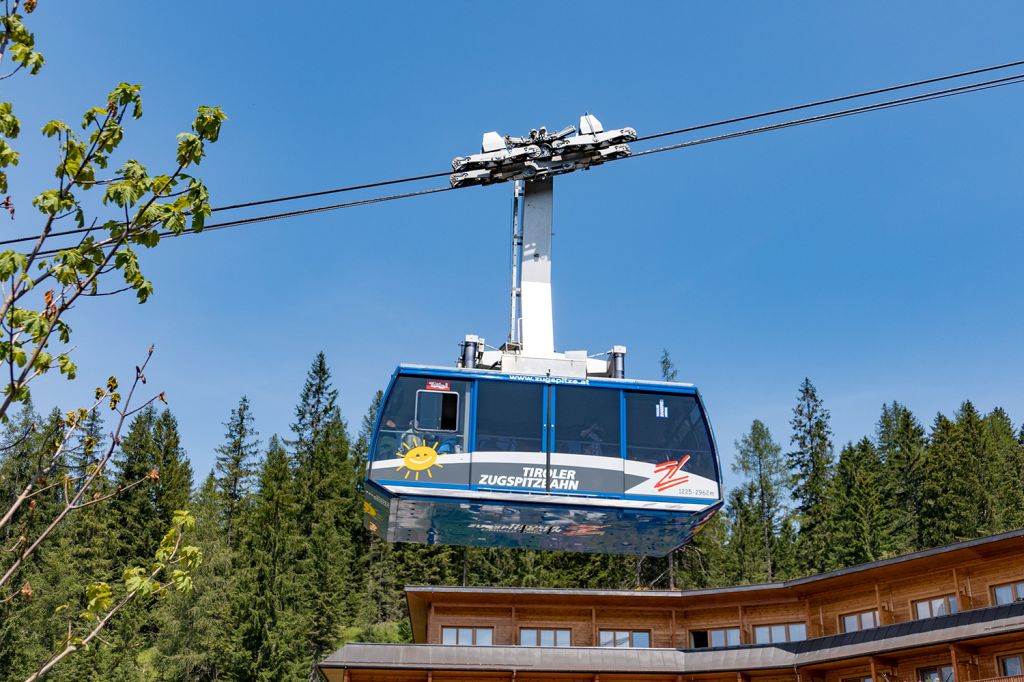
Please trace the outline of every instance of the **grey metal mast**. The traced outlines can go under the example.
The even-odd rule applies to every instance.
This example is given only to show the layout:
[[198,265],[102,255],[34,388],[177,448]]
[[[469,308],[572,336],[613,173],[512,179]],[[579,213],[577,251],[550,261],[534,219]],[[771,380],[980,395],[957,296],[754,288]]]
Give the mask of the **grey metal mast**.
[[636,138],[635,129],[628,128],[606,131],[595,116],[586,113],[580,120],[579,133],[573,125],[552,134],[542,127],[521,138],[502,136],[495,132],[484,133],[481,154],[454,158],[451,182],[453,187],[513,181],[512,262],[510,329],[507,343],[498,350],[486,351],[483,339],[474,335],[466,335],[460,360],[461,366],[494,368],[506,372],[574,377],[601,376],[623,376],[625,346],[616,346],[606,354],[607,360],[588,357],[586,351],[555,352],[551,285],[554,176],[583,169],[630,154],[628,143]]

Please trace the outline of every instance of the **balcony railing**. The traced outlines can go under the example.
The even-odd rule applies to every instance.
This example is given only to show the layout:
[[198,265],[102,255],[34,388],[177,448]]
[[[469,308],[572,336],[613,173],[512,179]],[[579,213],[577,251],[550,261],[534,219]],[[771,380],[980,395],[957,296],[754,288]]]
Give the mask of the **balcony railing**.
[[983,680],[972,680],[972,682],[1024,682],[1024,675],[1019,675],[1015,676],[1005,676],[982,679]]

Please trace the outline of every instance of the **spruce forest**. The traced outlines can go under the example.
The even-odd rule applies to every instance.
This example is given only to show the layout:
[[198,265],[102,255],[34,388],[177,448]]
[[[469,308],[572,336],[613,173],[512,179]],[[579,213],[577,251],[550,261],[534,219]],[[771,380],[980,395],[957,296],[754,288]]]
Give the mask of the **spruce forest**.
[[[898,401],[883,405],[878,420],[859,441],[837,446],[832,441],[827,408],[809,379],[798,386],[789,433],[779,439],[758,419],[735,445],[734,470],[743,481],[728,491],[727,505],[688,546],[663,559],[385,544],[362,530],[359,486],[379,397],[353,428],[344,420],[326,357],[319,353],[312,362],[288,434],[263,437],[258,431],[257,408],[244,397],[225,413],[225,435],[212,472],[195,472],[181,446],[177,421],[170,410],[149,405],[134,415],[100,487],[109,492],[143,479],[144,483],[76,513],[35,553],[21,575],[28,588],[0,606],[0,680],[25,680],[66,636],[62,605],[84,606],[84,583],[103,579],[114,583],[127,565],[146,562],[178,509],[189,509],[197,522],[190,540],[200,547],[204,561],[192,572],[193,590],[130,603],[92,645],[76,653],[47,675],[52,680],[309,680],[315,663],[347,641],[410,641],[402,589],[405,584],[482,585],[640,589],[685,589],[786,579],[1024,526],[1024,435],[1001,408],[983,415],[967,400],[949,417],[939,413],[927,426]],[[6,501],[15,495],[47,446],[30,426],[60,419],[59,411],[43,416],[28,404],[6,427],[0,452],[0,491]],[[86,466],[94,445],[109,437],[95,411],[62,463],[72,471]],[[60,505],[60,486],[35,499],[37,508],[1,539],[6,547],[40,529],[31,527],[49,505]],[[675,375],[667,352],[661,365],[667,379]],[[733,449],[720,443],[726,462]]]

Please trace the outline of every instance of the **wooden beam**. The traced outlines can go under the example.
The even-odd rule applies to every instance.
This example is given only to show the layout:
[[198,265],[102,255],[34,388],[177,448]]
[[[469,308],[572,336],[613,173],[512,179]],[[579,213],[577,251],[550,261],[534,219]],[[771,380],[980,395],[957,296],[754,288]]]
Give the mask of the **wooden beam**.
[[677,624],[676,613],[675,609],[672,609],[671,616],[671,648],[677,648]]
[[[951,660],[951,664],[953,675],[953,682],[960,682],[959,664],[957,652],[957,649],[954,645],[950,645],[949,648]],[[954,570],[954,577],[955,575],[955,568]]]
[[879,583],[875,580],[874,587],[875,594],[876,600],[876,612],[878,620],[878,625],[889,624],[882,621],[884,610],[883,612]]
[[591,646],[599,646],[598,633],[596,619],[596,608],[591,607],[591,619],[592,629],[591,636],[592,634]]
[[[870,674],[872,682],[879,682],[878,674],[875,657],[871,657],[869,660]],[[876,591],[877,589],[877,583],[876,585]]]
[[958,604],[959,610],[966,610],[971,608],[969,601],[969,598],[966,598],[966,594],[961,594],[961,585],[957,568],[954,566],[952,570],[954,586],[954,591]]

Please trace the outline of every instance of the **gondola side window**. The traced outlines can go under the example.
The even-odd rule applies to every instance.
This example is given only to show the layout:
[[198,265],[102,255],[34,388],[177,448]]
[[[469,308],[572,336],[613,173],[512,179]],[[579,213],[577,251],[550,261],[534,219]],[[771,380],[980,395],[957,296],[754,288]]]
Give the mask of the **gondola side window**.
[[557,388],[555,404],[555,452],[620,458],[620,393],[616,390],[561,386]]
[[401,456],[410,449],[424,444],[430,446],[439,454],[451,454],[465,451],[465,440],[468,405],[469,382],[456,380],[438,380],[422,377],[404,376],[398,378],[389,393],[381,412],[374,456],[374,460],[386,460]]
[[480,380],[477,387],[476,428],[476,440],[474,449],[479,452],[521,452],[540,453],[544,451],[542,437],[544,424],[543,403],[544,385],[533,383],[515,383],[503,381]]
[[626,392],[626,424],[627,458],[631,460],[656,464],[690,455],[686,470],[711,479],[718,478],[712,452],[711,437],[696,396],[681,394],[663,394],[640,392]]
[[445,392],[430,390],[418,390],[416,395],[415,418],[416,429],[423,431],[444,431],[453,432],[458,430],[459,402],[459,394],[452,392]]

